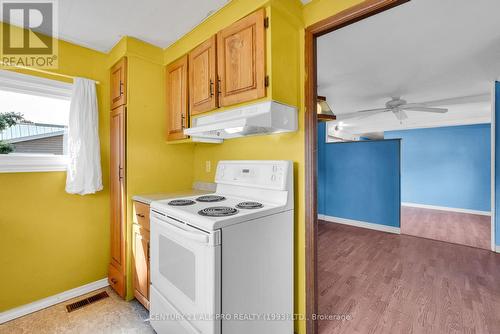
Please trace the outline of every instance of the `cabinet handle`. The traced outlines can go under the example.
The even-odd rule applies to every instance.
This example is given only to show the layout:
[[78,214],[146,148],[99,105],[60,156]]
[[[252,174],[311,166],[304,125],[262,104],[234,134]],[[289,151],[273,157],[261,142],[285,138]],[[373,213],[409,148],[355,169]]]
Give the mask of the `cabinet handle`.
[[118,283],[116,282],[118,281],[114,278],[111,278],[110,281],[114,284]]
[[214,83],[212,79],[210,79],[210,96],[212,97],[214,94],[214,88],[213,90]]
[[185,117],[184,114],[181,114],[181,128],[184,129],[185,127],[185,123],[184,125],[185,121]]
[[148,241],[147,246],[147,258],[149,262],[150,259],[150,244]]
[[142,218],[146,217],[145,216],[144,214],[137,213],[136,216]]
[[217,91],[218,95],[221,95],[221,80],[219,77],[217,81],[218,82],[217,85]]
[[123,88],[124,84],[121,80],[120,82],[120,96],[123,95]]

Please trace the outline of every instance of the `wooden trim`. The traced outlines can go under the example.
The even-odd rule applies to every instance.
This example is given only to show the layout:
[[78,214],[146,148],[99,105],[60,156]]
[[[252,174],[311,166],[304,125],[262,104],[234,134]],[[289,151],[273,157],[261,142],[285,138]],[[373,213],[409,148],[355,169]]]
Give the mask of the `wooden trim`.
[[318,313],[317,286],[317,218],[317,168],[316,164],[317,146],[317,113],[316,106],[317,102],[316,67],[316,39],[313,35],[312,31],[306,28],[305,35],[305,70],[306,74],[305,87],[305,193],[305,216],[306,234],[305,238],[306,246],[306,252],[305,256],[306,268],[306,334],[316,334],[318,330],[317,322],[312,320],[313,315]]
[[363,2],[353,6],[337,14],[313,24],[306,28],[307,31],[314,35],[314,37],[319,37],[338,29],[379,13],[402,4],[411,0],[365,0]]
[[317,322],[313,320],[313,315],[318,313],[317,268],[317,170],[316,162],[317,150],[317,114],[316,110],[317,96],[317,74],[316,39],[320,36],[404,3],[411,0],[367,0],[328,18],[320,21],[306,28],[305,33],[305,151],[305,202],[306,252],[305,256],[306,266],[306,334],[314,334],[318,332]]

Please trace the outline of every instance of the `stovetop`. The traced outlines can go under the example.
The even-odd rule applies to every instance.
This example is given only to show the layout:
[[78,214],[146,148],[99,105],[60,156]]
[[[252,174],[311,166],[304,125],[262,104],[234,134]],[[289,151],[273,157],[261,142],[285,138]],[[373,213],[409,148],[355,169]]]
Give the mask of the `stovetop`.
[[226,199],[225,197],[220,195],[216,195],[212,194],[213,195],[204,195],[196,198],[195,200],[198,202],[218,202],[223,201]]
[[245,202],[241,202],[236,205],[236,208],[243,209],[258,209],[263,207],[263,204],[259,202],[251,201],[243,201]]
[[184,206],[196,204],[196,202],[192,200],[184,199],[173,199],[175,200],[170,200],[168,203],[169,206]]
[[198,211],[198,214],[202,216],[215,217],[222,217],[231,216],[237,214],[239,211],[236,209],[231,207],[221,206],[213,206],[215,207],[210,207],[202,209],[203,210]]
[[166,204],[171,207],[184,207],[199,204],[205,204],[211,206],[204,207],[198,211],[198,214],[202,216],[215,217],[220,217],[231,216],[236,214],[240,211],[237,209],[250,210],[260,209],[264,208],[264,204],[256,201],[241,201],[240,199],[232,198],[229,201],[230,205],[236,202],[238,203],[233,206],[228,206],[221,202],[226,202],[226,197],[221,195],[212,194],[208,195],[205,195],[194,198],[187,198],[175,199],[167,201]]
[[282,206],[271,203],[253,199],[217,194],[211,194],[203,196],[194,196],[161,201],[156,201],[152,203],[151,208],[156,211],[174,218],[180,220],[208,229],[217,228],[219,222],[225,221],[240,222],[256,218],[277,211]]

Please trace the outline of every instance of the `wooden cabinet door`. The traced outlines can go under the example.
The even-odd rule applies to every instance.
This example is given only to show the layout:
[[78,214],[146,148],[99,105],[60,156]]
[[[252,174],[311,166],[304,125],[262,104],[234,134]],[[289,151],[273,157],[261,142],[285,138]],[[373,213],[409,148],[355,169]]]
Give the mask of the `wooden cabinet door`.
[[217,35],[217,48],[219,83],[219,105],[224,106],[231,105],[264,97],[266,93],[265,76],[265,29],[264,25],[265,15],[265,10],[261,9],[229,26],[221,31]]
[[190,110],[190,114],[193,115],[212,110],[217,108],[216,79],[216,65],[217,61],[216,56],[216,37],[215,35],[197,47],[189,53],[189,88]]
[[167,140],[176,140],[186,138],[188,137],[182,132],[188,125],[189,118],[188,111],[188,58],[187,55],[168,65],[166,71],[166,86],[167,108]]
[[133,243],[132,247],[133,253],[133,278],[134,296],[149,310],[149,295],[150,273],[150,267],[149,263],[150,257],[150,238],[149,231],[137,224],[133,224],[133,237],[132,241]]
[[138,224],[147,230],[151,229],[150,228],[150,206],[147,204],[136,201],[134,201],[134,210],[133,223]]
[[123,297],[125,296],[124,280],[125,272],[125,251],[126,229],[126,224],[125,185],[125,130],[126,122],[125,107],[121,106],[111,112],[110,136],[111,140],[110,147],[110,185],[111,207],[111,232],[110,236],[111,256],[110,266],[114,266],[109,271],[115,276],[120,272],[122,277],[110,277],[110,285],[117,290],[117,293]]
[[122,105],[126,105],[127,80],[127,58],[123,58],[115,64],[111,69],[110,89],[111,93],[111,108],[112,110]]

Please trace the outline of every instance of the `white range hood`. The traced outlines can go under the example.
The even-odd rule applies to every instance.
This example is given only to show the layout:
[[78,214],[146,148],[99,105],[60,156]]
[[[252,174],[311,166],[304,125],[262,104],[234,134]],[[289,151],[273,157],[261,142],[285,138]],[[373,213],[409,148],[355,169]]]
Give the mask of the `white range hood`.
[[297,131],[297,108],[274,101],[265,101],[232,109],[222,112],[206,116],[197,117],[192,120],[192,127],[184,130],[184,134],[191,136],[193,141],[215,143],[221,143],[225,139],[254,135],[259,135]]

